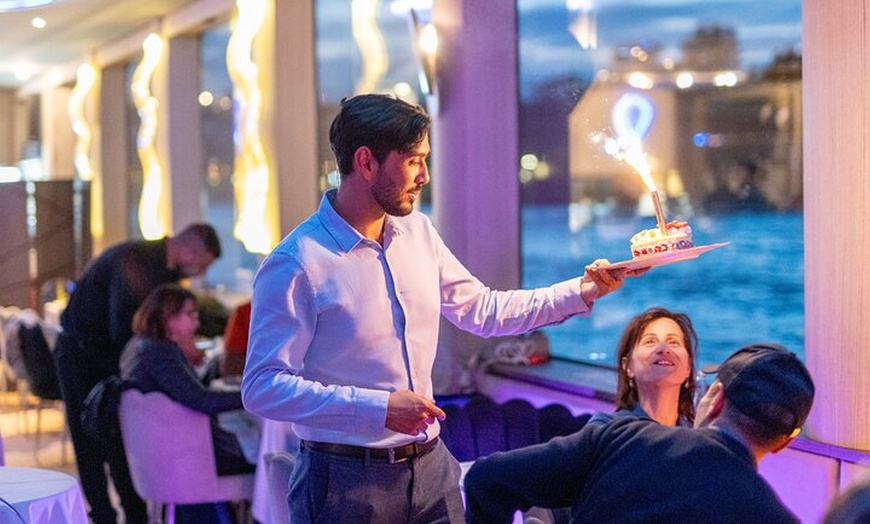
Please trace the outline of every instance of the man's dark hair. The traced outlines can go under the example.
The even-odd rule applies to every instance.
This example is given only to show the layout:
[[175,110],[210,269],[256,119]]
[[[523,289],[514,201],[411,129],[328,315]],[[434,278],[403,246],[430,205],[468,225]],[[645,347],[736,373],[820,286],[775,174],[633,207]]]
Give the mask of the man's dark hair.
[[204,223],[195,223],[188,226],[176,236],[183,239],[197,238],[201,241],[204,248],[216,259],[220,257],[222,252],[221,244],[217,233],[211,225]]
[[391,96],[374,94],[366,94],[343,100],[339,113],[332,122],[329,136],[331,148],[335,156],[339,172],[344,176],[352,171],[354,154],[359,148],[364,146],[369,148],[378,162],[382,162],[391,151],[403,153],[411,151],[423,138],[428,131],[431,123],[430,118],[422,107],[410,104]]
[[773,428],[746,415],[733,406],[726,406],[723,410],[723,415],[729,419],[735,426],[739,427],[744,436],[756,444],[763,446],[771,446],[777,444],[785,436],[780,432]]

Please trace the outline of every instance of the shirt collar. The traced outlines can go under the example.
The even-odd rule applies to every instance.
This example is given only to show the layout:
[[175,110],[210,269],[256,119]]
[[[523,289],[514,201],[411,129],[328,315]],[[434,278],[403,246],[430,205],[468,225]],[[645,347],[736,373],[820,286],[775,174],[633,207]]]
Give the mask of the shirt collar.
[[334,239],[342,251],[346,252],[350,252],[357,244],[363,240],[362,236],[336,212],[332,204],[332,200],[334,200],[337,190],[333,189],[326,192],[322,197],[318,210],[318,215],[324,227],[327,231]]
[[[335,210],[332,203],[337,192],[335,188],[324,193],[319,205],[318,214],[323,225],[339,246],[345,252],[349,252],[365,238],[341,217]],[[386,246],[387,240],[404,232],[401,221],[390,215],[386,215],[384,228],[385,244]]]

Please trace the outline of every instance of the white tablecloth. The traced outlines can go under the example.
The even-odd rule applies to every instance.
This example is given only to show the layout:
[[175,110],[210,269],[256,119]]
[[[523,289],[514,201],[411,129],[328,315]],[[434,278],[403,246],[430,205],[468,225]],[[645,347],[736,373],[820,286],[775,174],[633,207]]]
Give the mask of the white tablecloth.
[[0,519],[2,523],[49,524],[87,524],[88,520],[82,495],[78,482],[73,476],[57,471],[32,468],[10,467],[0,467]]
[[299,440],[292,430],[292,423],[267,419],[263,419],[261,427],[261,436],[258,461],[255,475],[252,504],[252,514],[256,521],[270,523],[275,521],[271,517],[269,490],[274,488],[269,486],[269,481],[266,470],[265,455],[272,452],[285,451],[295,454],[298,450]]

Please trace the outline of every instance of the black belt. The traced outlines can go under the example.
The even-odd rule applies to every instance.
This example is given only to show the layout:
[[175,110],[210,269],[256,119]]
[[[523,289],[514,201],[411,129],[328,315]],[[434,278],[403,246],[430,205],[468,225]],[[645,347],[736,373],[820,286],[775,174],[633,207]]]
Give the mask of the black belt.
[[326,454],[356,459],[366,462],[378,462],[397,463],[421,457],[434,449],[439,439],[437,437],[425,443],[413,443],[392,448],[372,448],[349,445],[302,440],[300,445],[304,448]]

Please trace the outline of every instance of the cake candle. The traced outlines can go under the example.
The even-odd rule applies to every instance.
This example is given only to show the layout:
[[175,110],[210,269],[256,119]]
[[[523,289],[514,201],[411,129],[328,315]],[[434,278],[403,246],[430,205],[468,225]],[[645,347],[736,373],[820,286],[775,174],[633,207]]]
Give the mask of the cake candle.
[[659,195],[657,190],[653,189],[651,192],[651,197],[658,226],[662,236],[667,236],[667,227]]

